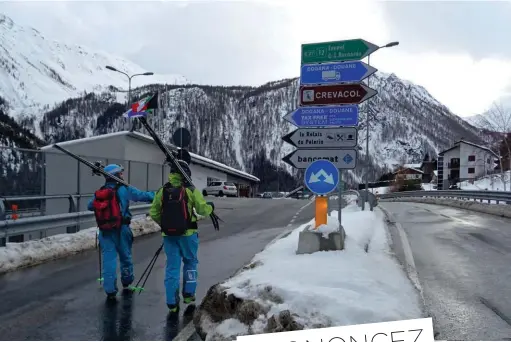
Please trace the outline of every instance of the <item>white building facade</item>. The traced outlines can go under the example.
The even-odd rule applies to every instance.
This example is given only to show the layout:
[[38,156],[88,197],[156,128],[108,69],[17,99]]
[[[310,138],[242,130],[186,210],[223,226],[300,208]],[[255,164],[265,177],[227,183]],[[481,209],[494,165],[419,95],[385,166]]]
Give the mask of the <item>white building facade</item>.
[[464,140],[460,140],[452,147],[439,153],[438,164],[438,189],[446,190],[449,186],[465,180],[474,180],[491,172],[494,168],[496,155],[490,149]]

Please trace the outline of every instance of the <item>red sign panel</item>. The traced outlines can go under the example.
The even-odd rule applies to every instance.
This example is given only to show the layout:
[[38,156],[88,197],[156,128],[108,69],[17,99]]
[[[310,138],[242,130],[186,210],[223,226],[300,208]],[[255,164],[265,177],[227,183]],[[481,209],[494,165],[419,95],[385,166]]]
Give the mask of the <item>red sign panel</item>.
[[300,106],[330,105],[349,104],[358,104],[367,100],[377,94],[375,90],[368,87],[363,84],[343,84],[339,85],[311,86],[300,87]]

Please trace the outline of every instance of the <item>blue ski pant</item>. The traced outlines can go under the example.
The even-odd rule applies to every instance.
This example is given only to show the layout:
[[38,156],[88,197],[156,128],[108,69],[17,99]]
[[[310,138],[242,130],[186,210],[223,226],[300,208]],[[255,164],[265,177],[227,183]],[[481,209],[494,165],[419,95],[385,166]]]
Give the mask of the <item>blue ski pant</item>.
[[128,225],[123,225],[120,230],[108,231],[99,231],[99,240],[102,254],[103,282],[104,291],[108,294],[115,293],[118,291],[117,284],[117,255],[119,257],[121,272],[121,281],[123,285],[130,285],[134,279],[132,256],[133,233]]
[[165,277],[166,300],[168,305],[172,305],[179,304],[176,302],[179,298],[181,264],[181,259],[183,262],[183,285],[182,294],[195,295],[197,284],[198,247],[199,243],[198,233],[188,236],[163,236],[164,249],[167,259]]

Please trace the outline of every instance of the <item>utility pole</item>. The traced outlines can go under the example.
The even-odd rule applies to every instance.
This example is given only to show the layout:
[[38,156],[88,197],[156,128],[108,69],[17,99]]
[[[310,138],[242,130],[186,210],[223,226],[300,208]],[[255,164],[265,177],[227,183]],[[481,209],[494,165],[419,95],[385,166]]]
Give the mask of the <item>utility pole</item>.
[[[107,65],[106,68],[112,71],[118,72],[128,77],[128,83],[129,81],[128,88],[128,96],[127,107],[128,111],[131,105],[131,81],[133,77],[138,76],[147,76],[154,75],[154,73],[152,72],[148,72],[135,74],[130,76],[126,73],[115,68]],[[133,131],[134,127],[132,123],[134,121],[129,119],[130,131]]]
[[[368,193],[369,185],[368,187],[369,179],[369,128],[370,120],[369,116],[369,112],[367,109],[366,114],[366,166],[367,170],[366,171],[366,182],[365,187],[366,193],[364,201],[368,201]],[[391,42],[383,46],[379,47],[379,49],[392,47],[395,46],[399,45],[399,42],[395,41],[396,42]],[[370,81],[371,75],[367,80],[367,85],[369,88],[370,84]],[[370,54],[368,57],[368,65],[370,65]],[[369,102],[367,106],[369,110]]]

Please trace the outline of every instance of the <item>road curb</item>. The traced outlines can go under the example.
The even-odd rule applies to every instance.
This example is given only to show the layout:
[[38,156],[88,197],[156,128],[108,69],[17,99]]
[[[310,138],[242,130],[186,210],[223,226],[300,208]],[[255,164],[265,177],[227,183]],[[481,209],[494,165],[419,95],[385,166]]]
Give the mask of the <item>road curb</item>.
[[394,219],[394,215],[390,213],[387,209],[381,206],[375,208],[379,210],[385,215],[386,219],[385,224],[389,233],[392,228],[392,226],[395,227],[396,231],[401,243],[405,260],[404,261],[405,265],[403,265],[406,273],[413,285],[417,290],[421,299],[423,308],[422,311],[425,312],[426,305],[422,287],[420,282],[416,268],[415,261],[413,255],[411,246],[406,233],[403,228],[401,224]]

